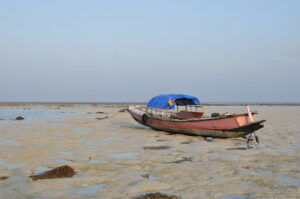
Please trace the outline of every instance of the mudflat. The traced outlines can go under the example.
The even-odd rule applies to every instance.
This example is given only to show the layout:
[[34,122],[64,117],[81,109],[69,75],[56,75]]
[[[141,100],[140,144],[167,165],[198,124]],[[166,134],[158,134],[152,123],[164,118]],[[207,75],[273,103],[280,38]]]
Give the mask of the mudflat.
[[[300,107],[264,107],[258,106],[251,109],[258,111],[258,119],[266,119],[265,127],[257,132],[261,144],[252,143],[251,148],[247,149],[245,139],[241,138],[231,139],[215,139],[209,140],[196,136],[176,135],[150,129],[136,123],[127,112],[121,111],[127,106],[123,104],[7,104],[0,107],[0,178],[0,198],[37,198],[41,199],[88,198],[132,198],[151,192],[181,196],[182,199],[215,198],[241,199],[252,198],[300,198],[300,122]],[[66,178],[45,179],[33,181],[29,176],[35,175],[66,164],[75,170],[75,176]],[[206,108],[207,113],[218,112],[245,112],[244,107],[215,107],[211,106]],[[14,120],[19,116],[25,120]]]

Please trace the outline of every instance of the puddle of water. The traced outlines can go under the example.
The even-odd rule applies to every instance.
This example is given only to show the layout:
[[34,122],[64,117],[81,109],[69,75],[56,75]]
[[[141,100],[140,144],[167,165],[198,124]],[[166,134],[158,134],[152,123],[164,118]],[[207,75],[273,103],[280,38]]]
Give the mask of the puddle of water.
[[120,168],[127,167],[124,165],[118,164],[114,164],[111,166]]
[[150,172],[143,171],[139,171],[139,174],[144,177],[150,180],[157,180],[160,178],[153,176],[152,176],[148,173]]
[[141,175],[145,175],[149,174],[149,172],[143,171],[139,171],[140,176]]
[[257,171],[257,172],[262,174],[269,175],[273,175],[273,172],[269,171],[265,169],[259,169],[255,171]]
[[235,180],[236,183],[245,184],[251,184],[254,182],[247,180]]
[[291,186],[300,187],[300,179],[298,179],[290,177],[284,176],[278,176],[277,179],[281,182],[288,186]]
[[85,144],[90,147],[95,148],[93,147],[98,147],[100,143],[98,141],[92,140],[82,139]]
[[136,157],[139,153],[135,152],[130,152],[126,153],[113,153],[107,156],[114,158],[121,159],[132,159]]
[[89,163],[92,164],[102,164],[107,163],[107,161],[95,160],[90,160]]
[[[290,153],[294,152],[299,151],[298,147],[300,146],[296,145],[295,144],[295,148],[281,148],[280,147],[279,152],[284,153]],[[291,146],[293,146],[292,144]]]
[[5,166],[9,169],[16,169],[24,167],[26,164],[9,164]]
[[71,156],[72,154],[72,152],[57,152],[60,154],[66,156]]
[[74,188],[65,190],[64,192],[68,194],[86,195],[94,195],[101,189],[107,185],[105,184],[94,184],[96,185],[92,185],[84,188]]
[[0,145],[12,145],[19,146],[22,145],[18,142],[7,138],[1,137],[0,138]]
[[103,119],[99,120],[98,119],[98,123],[105,124],[111,124],[109,120]]
[[[39,121],[60,118],[66,117],[64,116],[72,114],[70,113],[61,113],[60,111],[56,110],[39,110],[27,109],[23,109],[23,107],[0,107],[0,118],[4,120],[0,120],[0,125],[3,124],[1,125],[9,124],[13,122],[23,123],[27,121],[37,120],[38,121]],[[24,120],[16,121],[15,118],[19,116],[21,116],[25,118]]]
[[103,139],[102,139],[98,141],[98,143],[105,144],[107,144],[113,141],[122,141],[127,139],[128,138],[114,137],[108,137]]
[[17,164],[9,164],[5,162],[6,161],[2,159],[2,161],[0,158],[0,166],[7,167],[5,168],[12,169],[16,169],[24,167],[26,164],[21,164],[23,163]]
[[62,164],[71,164],[72,162],[68,160],[58,159],[60,160],[56,160],[54,161]]
[[236,194],[238,195],[232,194],[227,194],[222,196],[227,199],[245,199],[249,198],[249,195],[243,194],[238,194],[240,195]]

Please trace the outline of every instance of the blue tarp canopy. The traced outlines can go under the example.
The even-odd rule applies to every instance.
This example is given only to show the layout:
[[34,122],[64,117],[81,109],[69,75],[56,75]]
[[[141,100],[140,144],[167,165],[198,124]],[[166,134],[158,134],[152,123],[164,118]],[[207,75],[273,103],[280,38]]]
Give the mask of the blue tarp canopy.
[[[184,105],[184,99],[186,99],[193,102],[194,105],[200,105],[200,102],[196,97],[188,95],[178,94],[164,94],[166,95],[161,95],[154,97],[148,102],[147,107],[154,108],[171,109],[175,109],[176,104],[178,105]],[[175,102],[180,99],[182,99],[181,104]]]

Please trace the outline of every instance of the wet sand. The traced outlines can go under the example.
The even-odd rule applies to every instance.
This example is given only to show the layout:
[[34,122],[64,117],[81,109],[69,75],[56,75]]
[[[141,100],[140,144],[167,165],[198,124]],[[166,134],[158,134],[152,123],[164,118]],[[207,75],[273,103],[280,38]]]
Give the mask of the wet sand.
[[[253,149],[246,149],[246,143],[244,139],[215,139],[208,141],[201,137],[180,135],[171,135],[165,132],[152,130],[136,123],[127,112],[118,112],[125,107],[120,104],[94,105],[65,105],[61,104],[51,105],[39,104],[33,105],[23,104],[19,106],[2,106],[2,113],[13,111],[24,116],[25,120],[15,121],[12,114],[5,114],[0,122],[0,176],[9,176],[9,178],[0,181],[0,198],[37,198],[42,199],[63,198],[132,198],[150,192],[158,192],[181,196],[183,199],[214,198],[242,199],[251,198],[300,198],[300,122],[300,108],[290,107],[254,107],[259,113],[258,119],[266,119],[265,128],[258,131],[260,144],[252,143]],[[71,178],[50,179],[33,181],[29,176],[63,165],[68,165],[75,169],[76,175]],[[236,107],[206,107],[207,112],[245,112],[244,108]]]

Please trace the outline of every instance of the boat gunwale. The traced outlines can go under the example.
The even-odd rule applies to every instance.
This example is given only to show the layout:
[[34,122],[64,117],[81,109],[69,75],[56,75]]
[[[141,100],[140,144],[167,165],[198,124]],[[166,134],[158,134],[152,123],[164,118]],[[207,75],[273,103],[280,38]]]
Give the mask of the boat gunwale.
[[[165,121],[174,122],[197,122],[202,121],[217,120],[230,118],[234,117],[243,116],[248,116],[248,114],[247,113],[235,114],[226,115],[218,117],[208,118],[201,118],[197,119],[183,120],[179,119],[165,118],[152,115],[154,114],[147,113],[143,110],[135,106],[134,107],[136,108],[143,112],[145,112],[139,116],[144,116],[142,115],[146,114],[149,118],[154,119]],[[252,115],[256,115],[259,113],[256,111],[252,112],[251,111]],[[134,113],[131,110],[127,109],[129,112]],[[137,115],[139,115],[138,113]]]

